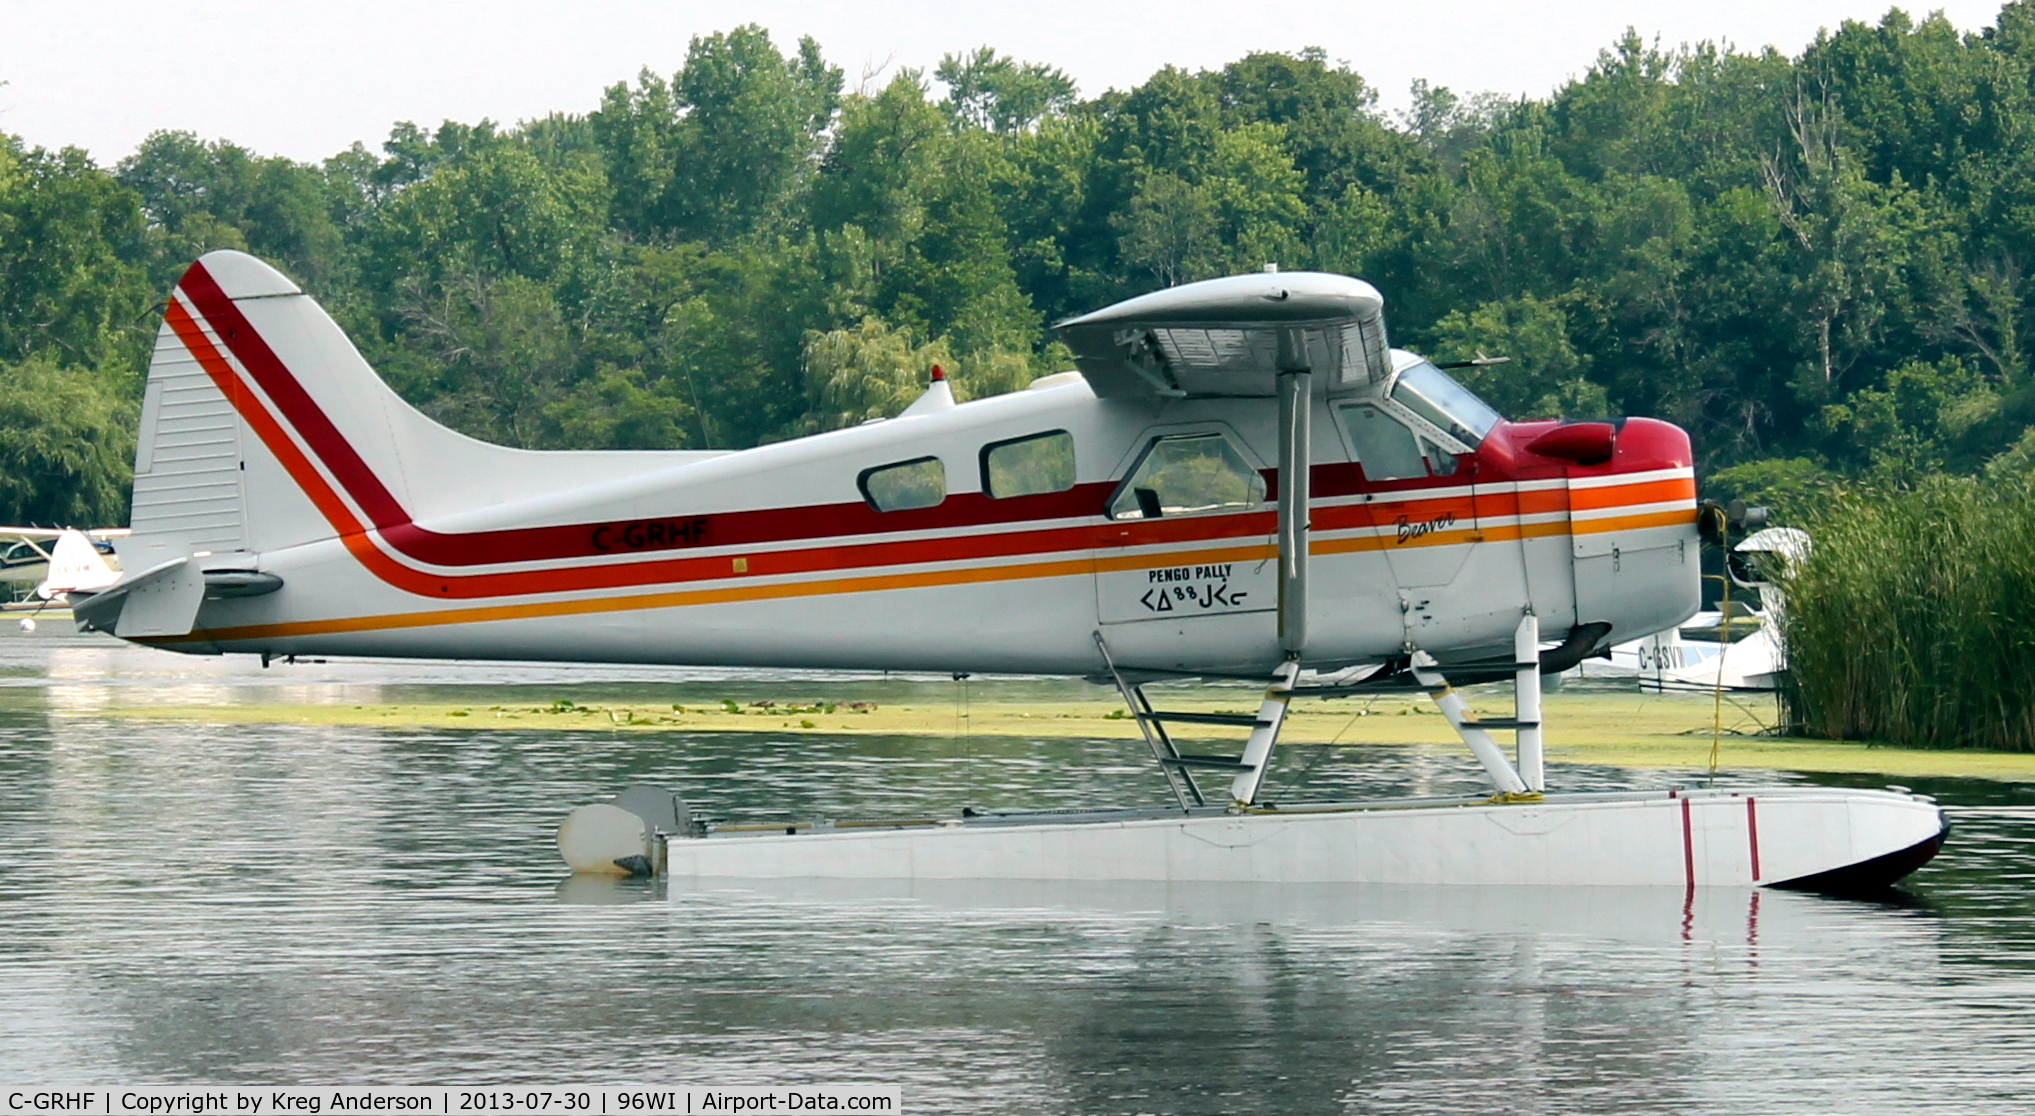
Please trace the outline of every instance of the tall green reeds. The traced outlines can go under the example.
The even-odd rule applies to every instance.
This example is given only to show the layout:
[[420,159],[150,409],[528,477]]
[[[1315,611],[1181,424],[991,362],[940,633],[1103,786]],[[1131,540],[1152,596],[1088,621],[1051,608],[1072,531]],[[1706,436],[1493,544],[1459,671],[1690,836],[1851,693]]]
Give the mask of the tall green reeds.
[[2035,751],[2035,484],[1938,477],[1900,490],[1853,492],[1839,497],[1813,525],[1813,554],[1787,576],[1785,629],[1793,711],[1797,729],[1822,737],[1869,740],[1910,747]]

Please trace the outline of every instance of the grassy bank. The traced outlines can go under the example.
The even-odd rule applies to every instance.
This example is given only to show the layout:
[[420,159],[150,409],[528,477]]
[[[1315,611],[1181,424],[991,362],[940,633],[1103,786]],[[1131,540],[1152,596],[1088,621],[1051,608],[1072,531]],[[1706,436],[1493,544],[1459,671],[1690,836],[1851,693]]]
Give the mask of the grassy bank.
[[[1099,700],[998,700],[992,692],[962,706],[953,702],[849,703],[784,700],[669,705],[632,702],[517,704],[270,704],[114,708],[96,715],[212,723],[295,724],[472,730],[623,733],[638,732],[766,733],[793,739],[801,734],[915,736],[944,741],[963,736],[1063,737],[1137,739],[1137,726],[1116,703]],[[1550,761],[1638,767],[1706,769],[1710,763],[1713,704],[1707,695],[1557,692],[1546,695],[1547,745]],[[1776,738],[1754,734],[1773,717],[1769,699],[1725,706],[1719,762],[1724,767],[1881,774],[1893,779],[1936,776],[2035,781],[2035,755],[1872,747],[1850,742]],[[1355,744],[1462,747],[1451,729],[1424,699],[1392,698],[1296,702],[1282,739],[1290,745]],[[1247,691],[1186,690],[1157,699],[1162,708],[1206,712],[1255,710],[1254,696]],[[1492,693],[1472,703],[1485,716],[1509,716],[1509,694]],[[1204,731],[1207,741],[1240,739],[1240,732]]]

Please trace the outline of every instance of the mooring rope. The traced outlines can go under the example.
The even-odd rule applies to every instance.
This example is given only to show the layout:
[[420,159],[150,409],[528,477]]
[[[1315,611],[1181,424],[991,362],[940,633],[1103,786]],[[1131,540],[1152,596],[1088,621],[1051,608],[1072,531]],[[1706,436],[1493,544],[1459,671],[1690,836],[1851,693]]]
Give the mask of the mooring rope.
[[1354,725],[1356,720],[1367,714],[1377,698],[1373,696],[1357,711],[1351,717],[1327,744],[1311,746],[1316,749],[1315,754],[1305,766],[1278,789],[1282,796],[1302,783],[1311,772],[1330,751],[1336,748],[1339,741]]
[[1723,552],[1721,586],[1718,664],[1713,694],[1713,738],[1710,752],[1708,786],[1714,786],[1719,767],[1721,744],[1721,713],[1723,702],[1723,684],[1726,654],[1731,646],[1730,638],[1731,612],[1730,604],[1731,574],[1729,566],[1729,523],[1719,526]]
[[972,708],[970,701],[968,682],[971,676],[969,672],[956,671],[951,674],[957,686],[955,694],[955,728],[953,742],[957,751],[961,753],[968,772],[969,794],[971,800],[979,795],[972,752]]

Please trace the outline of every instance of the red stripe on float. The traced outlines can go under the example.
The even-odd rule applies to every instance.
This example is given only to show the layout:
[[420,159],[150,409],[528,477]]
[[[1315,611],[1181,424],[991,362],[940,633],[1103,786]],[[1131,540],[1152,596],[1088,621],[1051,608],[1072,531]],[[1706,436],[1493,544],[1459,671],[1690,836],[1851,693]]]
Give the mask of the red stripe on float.
[[1685,873],[1686,886],[1692,889],[1696,885],[1696,879],[1693,848],[1691,801],[1684,797],[1680,801],[1681,807],[1682,834],[1684,849]]
[[1752,882],[1757,883],[1761,876],[1761,870],[1757,822],[1756,799],[1749,795],[1746,800],[1747,828]]

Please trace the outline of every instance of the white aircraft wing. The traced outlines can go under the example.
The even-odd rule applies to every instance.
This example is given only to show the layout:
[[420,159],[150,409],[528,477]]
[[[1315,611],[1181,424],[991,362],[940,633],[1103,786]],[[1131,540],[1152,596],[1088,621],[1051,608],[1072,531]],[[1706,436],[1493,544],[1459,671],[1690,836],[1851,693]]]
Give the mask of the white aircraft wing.
[[1366,282],[1345,276],[1310,272],[1268,272],[1201,281],[1147,294],[1056,324],[1055,331],[1075,353],[1077,365],[1099,397],[1271,397],[1278,371],[1305,369],[1314,373],[1317,392],[1388,380],[1392,369],[1379,291]]
[[[51,541],[59,539],[67,529],[59,528],[0,526],[0,540]],[[128,536],[132,532],[127,528],[97,528],[80,532],[93,540],[103,540]]]

